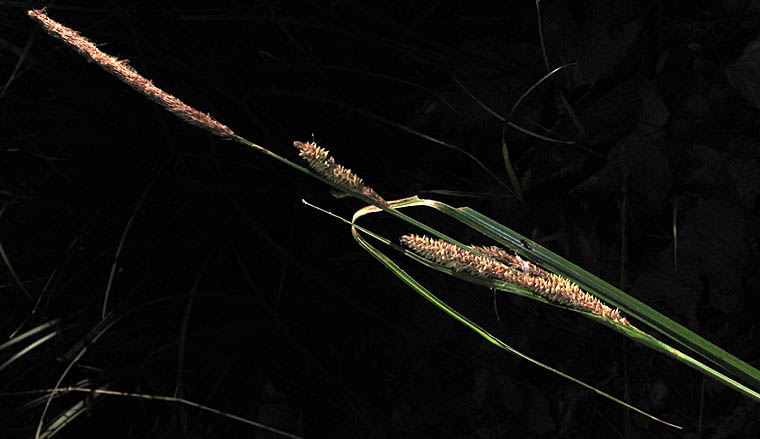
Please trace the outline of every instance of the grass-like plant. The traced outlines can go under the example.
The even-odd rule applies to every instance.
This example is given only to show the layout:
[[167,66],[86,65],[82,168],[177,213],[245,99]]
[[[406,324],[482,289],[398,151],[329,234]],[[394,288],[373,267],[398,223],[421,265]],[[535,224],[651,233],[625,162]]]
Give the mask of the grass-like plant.
[[[454,207],[436,200],[413,197],[386,201],[353,172],[337,163],[326,150],[311,142],[293,142],[299,154],[309,164],[307,168],[237,135],[233,130],[160,89],[133,69],[128,64],[104,53],[79,33],[49,18],[43,10],[33,10],[28,13],[51,35],[70,45],[84,56],[134,89],[182,119],[215,135],[247,146],[369,205],[358,210],[351,219],[340,219],[350,225],[353,237],[362,247],[420,295],[494,345],[554,372],[650,418],[678,428],[593,387],[524,355],[497,338],[433,294],[385,253],[371,244],[366,237],[370,237],[396,252],[431,268],[469,282],[518,295],[582,314],[652,349],[663,353],[759,402],[760,398],[760,371],[589,272],[492,219],[468,207]],[[500,246],[467,245],[405,214],[404,209],[415,207],[431,208],[490,239]],[[357,224],[360,218],[371,213],[383,213],[392,216],[429,235],[409,234],[396,239],[383,237]],[[103,323],[93,335],[92,343],[113,324],[108,315],[108,294],[103,297]],[[73,365],[86,354],[86,346],[75,354],[58,381],[60,386]],[[81,388],[56,386],[47,397],[46,409],[56,392]],[[37,430],[38,437],[43,436],[44,411]],[[31,334],[26,333],[11,340],[13,345]],[[119,394],[101,389],[95,394]],[[639,322],[634,326],[622,313]],[[14,360],[17,356],[0,366],[0,371]],[[650,334],[664,336],[662,341]]]

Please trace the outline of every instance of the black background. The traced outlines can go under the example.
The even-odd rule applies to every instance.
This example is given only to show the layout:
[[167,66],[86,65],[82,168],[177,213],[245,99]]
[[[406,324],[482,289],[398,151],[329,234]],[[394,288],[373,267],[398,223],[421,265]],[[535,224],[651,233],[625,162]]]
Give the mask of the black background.
[[[5,336],[54,322],[49,328],[0,352],[1,363],[48,334],[54,334],[0,371],[0,393],[52,388],[82,347],[88,348],[60,384],[183,398],[306,437],[439,438],[751,437],[758,432],[758,404],[678,363],[574,314],[503,294],[497,295],[498,321],[490,291],[425,270],[390,250],[389,254],[435,293],[518,350],[684,428],[683,433],[667,428],[496,348],[419,297],[355,244],[346,225],[300,203],[302,198],[346,217],[362,206],[356,200],[334,198],[327,187],[251,149],[185,124],[42,31],[24,12],[43,3],[1,2],[0,193],[0,242],[8,261],[0,272],[0,325]],[[101,50],[125,60],[161,88],[281,156],[298,161],[292,142],[314,139],[387,199],[418,195],[474,208],[572,260],[755,366],[760,364],[758,210],[760,183],[758,120],[760,59],[751,46],[760,33],[759,1],[609,1],[542,1],[542,21],[550,68],[577,62],[528,94],[512,114],[513,123],[575,144],[545,142],[510,129],[505,136],[525,198],[521,203],[512,189],[501,154],[502,123],[474,99],[505,118],[519,98],[548,71],[541,56],[535,2],[413,2],[215,1],[202,8],[185,2],[52,2],[48,15],[96,42]],[[45,416],[46,424],[84,400],[84,409],[57,437],[275,437],[250,426],[179,404],[80,393],[56,397]],[[42,411],[41,394],[5,396],[0,400],[2,437],[32,437]],[[467,243],[491,243],[426,209],[415,209],[415,216]],[[415,229],[381,214],[362,223],[392,240]],[[100,317],[113,266],[106,323]],[[566,97],[580,124],[573,123],[560,96]],[[431,191],[461,191],[455,197]]]

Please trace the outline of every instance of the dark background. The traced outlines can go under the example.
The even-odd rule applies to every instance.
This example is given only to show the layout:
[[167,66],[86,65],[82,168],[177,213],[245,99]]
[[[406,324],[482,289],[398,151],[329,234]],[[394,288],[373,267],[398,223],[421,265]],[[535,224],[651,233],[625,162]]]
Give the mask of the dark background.
[[[0,269],[0,326],[5,337],[41,327],[41,331],[0,351],[0,364],[33,345],[0,371],[2,437],[32,437],[44,405],[43,394],[7,396],[8,392],[52,388],[72,363],[61,384],[179,397],[307,437],[442,438],[751,437],[759,431],[757,403],[578,315],[499,293],[497,321],[491,292],[424,269],[393,252],[389,253],[436,294],[520,351],[686,429],[680,433],[631,412],[583,388],[495,348],[415,294],[354,243],[347,226],[301,203],[302,198],[347,217],[362,204],[330,196],[329,188],[253,150],[185,124],[43,32],[24,12],[43,3],[0,2],[0,83],[0,243],[7,260]],[[758,207],[760,175],[758,140],[760,1],[547,1],[540,3],[549,67],[576,62],[527,95],[511,118],[525,128],[576,144],[550,143],[507,129],[506,140],[525,198],[521,203],[509,183],[500,148],[503,124],[472,97],[506,118],[518,98],[547,72],[540,49],[535,2],[415,2],[213,1],[200,8],[184,2],[58,2],[49,6],[48,15],[93,40],[101,50],[125,60],[162,88],[277,154],[298,161],[292,142],[314,139],[387,199],[418,195],[474,208],[574,261],[753,365],[760,366]],[[275,437],[234,420],[172,403],[78,393],[54,398],[45,425],[71,410],[59,437]],[[468,243],[491,244],[428,210],[415,209],[416,216]],[[414,230],[381,214],[362,223],[392,240]],[[107,320],[100,317],[112,267]],[[580,124],[571,120],[561,96],[566,97]],[[453,196],[430,191],[460,191]]]

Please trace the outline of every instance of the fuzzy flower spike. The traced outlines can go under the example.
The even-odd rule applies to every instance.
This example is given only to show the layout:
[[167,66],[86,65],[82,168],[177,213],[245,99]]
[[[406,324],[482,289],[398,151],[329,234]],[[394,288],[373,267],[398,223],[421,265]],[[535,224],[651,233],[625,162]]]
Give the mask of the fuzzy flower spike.
[[29,10],[28,15],[37,20],[46,32],[56,38],[70,45],[86,58],[94,62],[106,71],[112,74],[131,87],[151,100],[157,103],[184,121],[202,128],[218,136],[231,140],[237,136],[231,129],[217,121],[209,115],[201,112],[187,105],[174,96],[163,91],[128,65],[127,60],[119,60],[102,52],[90,41],[76,31],[65,26],[48,17],[43,8],[42,10]]
[[559,304],[600,316],[631,328],[636,328],[616,309],[612,309],[590,293],[584,291],[572,282],[556,274],[552,273],[498,247],[487,247],[473,246],[471,247],[485,256],[480,256],[442,240],[416,235],[405,235],[400,238],[401,243],[424,258],[460,272],[464,272],[474,276],[497,279],[521,286],[546,299]]
[[327,150],[318,146],[313,142],[304,142],[295,141],[294,145],[299,151],[299,156],[303,158],[308,164],[310,168],[323,177],[339,186],[348,193],[360,194],[369,198],[383,205],[389,204],[382,197],[364,183],[363,180],[349,169],[337,163],[329,154]]

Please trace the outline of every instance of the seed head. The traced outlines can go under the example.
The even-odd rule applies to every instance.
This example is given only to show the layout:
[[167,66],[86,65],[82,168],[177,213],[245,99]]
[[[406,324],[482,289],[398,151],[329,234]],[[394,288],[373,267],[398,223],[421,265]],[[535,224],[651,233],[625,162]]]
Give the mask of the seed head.
[[231,129],[217,121],[209,115],[201,112],[187,105],[174,96],[163,91],[131,67],[126,60],[119,60],[100,51],[94,44],[74,30],[63,25],[48,17],[44,10],[29,10],[28,15],[38,21],[47,33],[75,48],[81,55],[97,64],[103,69],[112,74],[131,87],[151,100],[157,103],[181,119],[189,123],[205,129],[218,136],[228,139],[237,137]]
[[326,149],[320,147],[314,142],[304,142],[295,141],[294,145],[299,151],[299,156],[303,158],[314,171],[332,182],[338,185],[347,192],[363,195],[383,205],[387,205],[387,202],[378,194],[364,183],[363,180],[349,169],[339,164],[331,157]]
[[595,314],[629,327],[634,328],[617,309],[612,309],[590,293],[584,291],[574,283],[554,273],[549,272],[534,264],[495,246],[491,247],[472,246],[472,248],[485,256],[480,256],[442,240],[416,235],[405,235],[400,238],[401,243],[426,259],[430,260],[459,272],[464,272],[476,276],[497,279],[521,286],[538,295],[559,304]]

